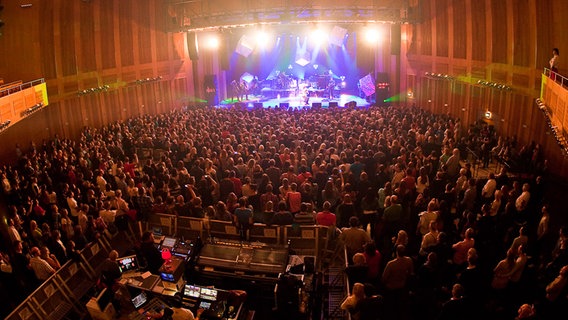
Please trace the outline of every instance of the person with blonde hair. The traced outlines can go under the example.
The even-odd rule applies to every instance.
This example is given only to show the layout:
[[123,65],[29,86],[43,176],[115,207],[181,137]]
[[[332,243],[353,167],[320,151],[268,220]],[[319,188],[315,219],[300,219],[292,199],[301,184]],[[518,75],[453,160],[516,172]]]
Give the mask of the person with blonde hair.
[[423,236],[424,236],[430,231],[429,226],[430,226],[430,222],[435,221],[438,217],[438,209],[439,205],[437,199],[434,198],[428,203],[427,210],[419,214],[419,220],[417,228],[417,234]]
[[345,299],[341,305],[341,310],[347,310],[351,314],[351,318],[355,320],[360,319],[359,312],[357,308],[357,304],[366,297],[365,294],[365,288],[364,284],[360,283],[355,283],[353,286],[352,293]]

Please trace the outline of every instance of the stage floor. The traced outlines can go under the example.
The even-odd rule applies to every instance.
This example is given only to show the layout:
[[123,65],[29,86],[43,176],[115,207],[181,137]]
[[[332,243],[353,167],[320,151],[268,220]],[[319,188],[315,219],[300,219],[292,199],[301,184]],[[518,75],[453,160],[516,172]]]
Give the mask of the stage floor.
[[[254,107],[254,103],[262,103],[262,107],[267,108],[278,106],[282,103],[287,103],[289,107],[300,108],[311,108],[313,103],[321,103],[321,107],[325,108],[329,107],[330,102],[336,102],[338,107],[344,107],[349,102],[354,101],[358,107],[367,107],[371,104],[363,98],[361,98],[355,95],[347,94],[341,94],[340,96],[330,100],[330,99],[318,97],[310,97],[307,105],[301,96],[294,96],[275,98],[269,98],[261,96],[248,95],[249,100],[242,100],[241,103],[245,104],[250,108]],[[220,103],[219,107],[228,107],[233,105],[239,103],[238,99],[226,99]]]

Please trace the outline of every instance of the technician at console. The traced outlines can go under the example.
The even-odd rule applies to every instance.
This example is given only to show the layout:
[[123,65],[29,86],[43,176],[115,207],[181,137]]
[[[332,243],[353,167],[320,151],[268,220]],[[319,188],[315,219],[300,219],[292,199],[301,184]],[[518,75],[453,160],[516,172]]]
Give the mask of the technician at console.
[[153,274],[159,274],[159,270],[164,262],[161,255],[160,251],[154,246],[154,238],[152,233],[148,231],[145,231],[142,236],[141,250],[141,254],[146,261],[148,270]]
[[112,289],[116,282],[121,276],[121,272],[120,267],[117,261],[118,255],[119,257],[117,250],[112,250],[109,254],[108,258],[102,263],[101,272],[101,279],[107,288]]

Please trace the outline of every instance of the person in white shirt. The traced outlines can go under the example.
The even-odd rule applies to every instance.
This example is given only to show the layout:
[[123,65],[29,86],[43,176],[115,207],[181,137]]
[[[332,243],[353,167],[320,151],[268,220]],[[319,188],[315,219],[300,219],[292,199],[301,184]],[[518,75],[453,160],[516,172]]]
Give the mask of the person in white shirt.
[[39,280],[44,281],[48,279],[51,275],[55,273],[55,271],[49,264],[49,263],[40,257],[40,249],[37,247],[33,247],[30,252],[31,254],[30,264],[31,268],[36,276]]
[[493,196],[495,191],[497,187],[497,184],[494,173],[490,173],[489,175],[489,179],[488,180],[482,189],[482,196],[484,201],[488,203]]
[[559,49],[557,48],[553,48],[552,53],[553,53],[553,57],[550,59],[549,63],[550,67],[553,72],[558,72],[558,65]]
[[117,214],[116,210],[111,210],[110,207],[110,203],[109,201],[105,201],[103,205],[103,207],[101,211],[100,209],[99,215],[107,225],[110,223],[114,223]]
[[522,187],[522,191],[521,195],[517,198],[515,202],[515,206],[518,212],[523,212],[526,208],[530,199],[530,194],[529,189],[530,187],[528,183],[524,183]]
[[18,231],[15,226],[14,220],[13,219],[9,219],[8,222],[9,226],[8,231],[9,237],[12,243],[16,242],[17,241],[21,241],[21,237]]
[[67,202],[71,216],[76,221],[78,214],[79,209],[77,201],[74,198],[74,193],[71,191],[70,191],[67,197]]

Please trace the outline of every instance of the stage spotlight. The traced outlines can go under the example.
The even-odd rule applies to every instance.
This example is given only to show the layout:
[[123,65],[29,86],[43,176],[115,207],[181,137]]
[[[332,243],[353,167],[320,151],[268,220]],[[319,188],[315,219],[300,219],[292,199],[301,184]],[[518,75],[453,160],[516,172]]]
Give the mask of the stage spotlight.
[[318,28],[313,31],[312,31],[311,35],[312,41],[318,45],[320,45],[324,43],[327,40],[328,36],[323,30]]
[[264,31],[260,30],[261,31],[257,31],[255,35],[256,44],[258,48],[266,48],[270,42],[270,37],[268,33]]
[[206,48],[211,49],[218,49],[220,45],[220,41],[217,35],[210,35],[206,38],[206,42],[205,44]]
[[365,30],[364,34],[364,38],[367,43],[372,44],[377,44],[382,42],[383,38],[383,32],[377,28],[375,27],[369,27]]

